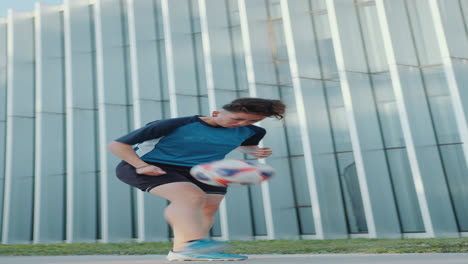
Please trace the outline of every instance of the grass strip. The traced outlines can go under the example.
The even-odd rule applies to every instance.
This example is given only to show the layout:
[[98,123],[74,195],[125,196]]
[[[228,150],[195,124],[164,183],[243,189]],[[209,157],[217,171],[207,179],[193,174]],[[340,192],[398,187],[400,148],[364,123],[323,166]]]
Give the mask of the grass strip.
[[[244,254],[314,254],[347,253],[468,253],[468,238],[439,238],[437,239],[348,239],[326,240],[282,240],[236,241],[229,241],[231,247],[225,252]],[[168,242],[148,242],[142,243],[131,242],[127,243],[77,243],[69,244],[65,243],[53,244],[36,244],[0,245],[0,256],[8,256],[69,255],[134,255],[157,254],[167,254],[171,247],[172,243]]]

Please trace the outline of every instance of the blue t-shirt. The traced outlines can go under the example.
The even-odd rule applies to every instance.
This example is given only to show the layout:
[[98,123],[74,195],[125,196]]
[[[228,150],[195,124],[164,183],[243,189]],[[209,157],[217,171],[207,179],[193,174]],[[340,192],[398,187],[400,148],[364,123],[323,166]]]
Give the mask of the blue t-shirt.
[[221,160],[231,151],[240,146],[258,145],[259,141],[263,138],[266,132],[263,128],[252,125],[231,128],[217,127],[210,125],[197,116],[174,118],[163,120],[159,120],[149,123],[145,126],[115,140],[130,145],[136,145],[134,148],[139,157],[144,161],[154,162],[184,166],[192,166],[217,160]]

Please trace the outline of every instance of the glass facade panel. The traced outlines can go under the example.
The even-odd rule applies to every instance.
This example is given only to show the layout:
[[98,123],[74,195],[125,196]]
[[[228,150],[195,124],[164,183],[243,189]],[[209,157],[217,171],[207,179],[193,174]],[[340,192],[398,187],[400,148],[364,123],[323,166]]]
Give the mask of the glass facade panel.
[[268,4],[269,13],[270,18],[278,18],[282,16],[281,9],[280,0],[267,0]]
[[468,20],[468,1],[459,1],[461,9],[461,10],[464,20],[465,28],[468,24],[467,22]]
[[461,232],[468,232],[468,171],[465,160],[463,157],[463,152],[460,144],[452,144],[450,145],[444,145],[440,147],[443,161],[446,169],[448,187],[451,195],[452,201],[459,227]]
[[311,201],[310,200],[310,193],[308,187],[308,183],[306,178],[301,175],[306,175],[305,162],[303,156],[295,156],[291,158],[293,174],[295,179],[294,184],[296,204],[298,212],[300,228],[300,233],[304,235],[311,234],[315,234],[314,220],[313,218]]
[[463,158],[463,152],[461,148],[461,140],[457,128],[451,99],[446,82],[445,75],[442,67],[431,67],[421,69],[426,88],[429,102],[439,146],[441,156],[445,171],[448,187],[460,230],[467,230],[468,215],[467,212],[468,207],[466,202],[468,198],[467,190],[468,182],[466,162]]
[[371,79],[377,106],[383,137],[385,148],[404,148],[405,144],[398,110],[389,73],[371,75]]
[[451,144],[460,142],[460,138],[458,132],[454,113],[449,91],[448,90],[446,78],[442,66],[435,67],[431,67],[420,69],[423,77],[429,103],[436,133],[439,144]]
[[238,7],[238,1],[236,0],[227,0],[227,5],[229,21],[231,26],[239,27],[240,25],[240,19]]
[[264,207],[263,202],[261,186],[257,185],[252,186],[248,186],[249,190],[248,189],[249,197],[253,226],[253,232],[254,236],[264,236],[268,235],[267,230],[266,224]]
[[310,0],[310,9],[312,12],[320,10],[326,9],[326,0]]
[[292,87],[292,82],[290,70],[288,62],[286,61],[287,62],[282,62],[277,64],[278,71],[278,75],[279,83],[281,86],[287,86]]
[[289,152],[291,156],[298,156],[304,154],[303,150],[299,119],[298,118],[297,111],[295,103],[294,91],[292,87],[282,87],[281,90],[282,97],[282,101],[289,106],[286,116],[286,128],[288,140],[288,144]]
[[231,27],[231,37],[233,45],[233,55],[234,67],[236,78],[237,89],[246,93],[248,93],[248,86],[246,69],[245,64],[244,53],[242,47],[242,40],[241,31],[240,27]]
[[382,35],[380,29],[379,22],[375,2],[367,2],[366,4],[358,5],[357,8],[362,35],[365,49],[369,72],[379,72],[388,71],[388,66],[387,61],[385,55],[383,42]]
[[402,228],[402,231],[406,233],[423,232],[425,231],[415,189],[410,167],[409,165],[407,153],[405,148],[401,148],[399,149],[390,149],[386,151],[387,156],[392,179],[392,182],[397,204]]
[[[440,64],[442,61],[440,51],[437,43],[438,43],[435,32],[435,28],[427,25],[434,25],[431,15],[431,11],[429,5],[429,1],[423,0],[405,0],[407,12],[409,17],[411,29],[415,43],[416,52],[419,59],[419,65],[427,65]],[[413,48],[412,46],[407,48]]]
[[328,13],[325,11],[319,11],[311,14],[312,21],[315,34],[314,38],[315,37],[318,48],[319,58],[319,62],[321,67],[322,75],[322,79],[334,79],[338,78],[338,71],[335,58],[333,46],[328,19]]
[[274,50],[276,60],[281,61],[287,60],[288,58],[286,43],[284,38],[283,27],[283,23],[282,19],[271,21],[272,31],[274,34],[274,36],[272,36],[272,40],[273,40],[275,45]]
[[353,153],[347,152],[349,153],[339,153],[338,158],[340,177],[341,181],[346,213],[348,223],[349,233],[365,233],[368,231],[362,198]]
[[325,81],[325,87],[330,116],[332,127],[334,141],[337,152],[347,152],[352,151],[351,139],[349,132],[345,108],[341,91],[340,82]]
[[373,74],[371,78],[374,91],[385,148],[391,177],[402,229],[404,233],[413,232],[424,232],[424,228],[411,172],[409,164],[398,110],[393,91],[390,75],[389,73]]

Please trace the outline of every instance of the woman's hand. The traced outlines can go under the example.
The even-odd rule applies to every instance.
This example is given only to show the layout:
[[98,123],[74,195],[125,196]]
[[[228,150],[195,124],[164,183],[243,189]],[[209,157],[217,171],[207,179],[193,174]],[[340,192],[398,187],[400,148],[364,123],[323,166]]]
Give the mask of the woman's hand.
[[148,166],[141,167],[136,169],[137,174],[145,175],[150,176],[158,176],[166,174],[166,172],[160,168],[156,166],[152,165],[146,165]]
[[271,155],[272,153],[271,149],[267,147],[263,148],[259,148],[251,153],[254,157],[262,159],[263,158],[265,158]]

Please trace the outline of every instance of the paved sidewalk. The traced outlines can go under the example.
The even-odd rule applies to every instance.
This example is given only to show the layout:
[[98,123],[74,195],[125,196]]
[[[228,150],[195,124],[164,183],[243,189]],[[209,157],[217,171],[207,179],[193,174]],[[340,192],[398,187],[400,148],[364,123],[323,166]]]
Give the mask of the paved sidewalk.
[[[468,253],[446,253],[434,253],[432,254],[320,254],[280,255],[249,255],[249,259],[245,261],[240,261],[218,262],[219,263],[233,264],[237,263],[268,264],[468,264]],[[168,262],[163,255],[143,255],[141,256],[10,256],[0,257],[0,264],[98,264],[151,264],[174,263],[203,263],[194,261],[188,262]],[[214,263],[215,261],[209,262]]]

